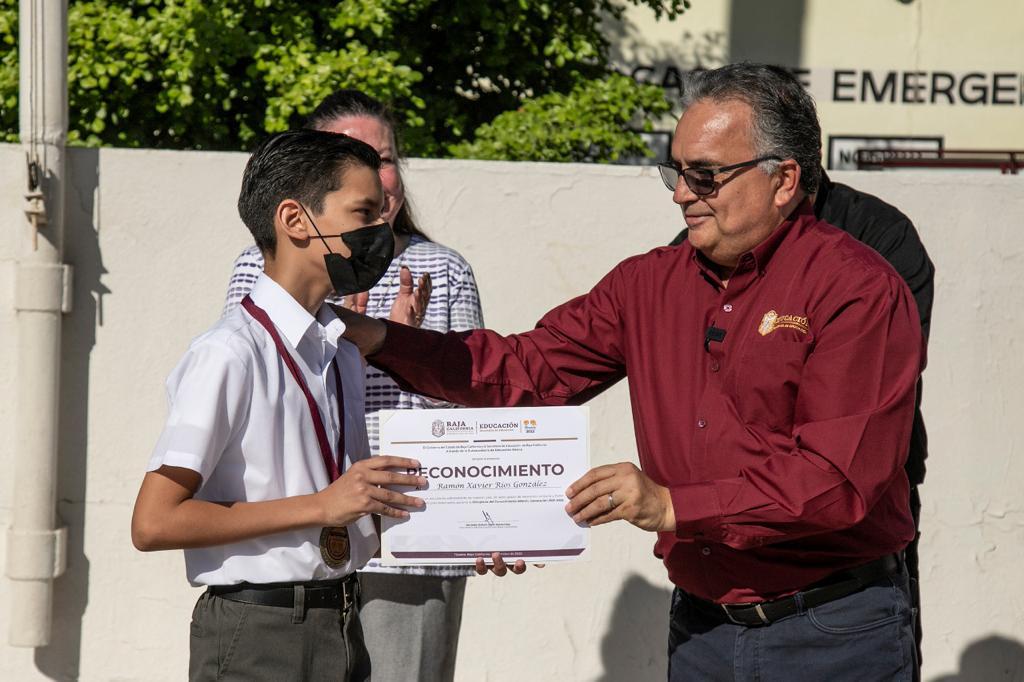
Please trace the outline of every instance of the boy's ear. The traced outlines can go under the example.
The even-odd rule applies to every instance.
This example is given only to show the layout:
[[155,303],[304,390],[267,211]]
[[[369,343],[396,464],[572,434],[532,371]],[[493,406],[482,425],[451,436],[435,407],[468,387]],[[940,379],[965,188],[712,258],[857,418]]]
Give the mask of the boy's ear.
[[304,211],[298,201],[291,199],[284,199],[277,207],[275,214],[275,223],[284,234],[292,239],[302,241],[308,240],[313,236]]

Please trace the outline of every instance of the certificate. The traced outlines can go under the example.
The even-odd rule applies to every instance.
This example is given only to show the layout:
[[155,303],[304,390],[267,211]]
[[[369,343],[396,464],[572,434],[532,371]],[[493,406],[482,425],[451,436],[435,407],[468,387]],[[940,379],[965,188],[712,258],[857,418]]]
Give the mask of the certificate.
[[541,562],[566,561],[586,557],[589,545],[589,529],[574,522],[564,508],[567,501],[564,490],[589,470],[589,413],[586,407],[544,407],[536,408],[405,410],[380,411],[380,452],[384,454],[414,458],[420,462],[421,469],[408,471],[425,477],[428,482],[426,489],[401,491],[425,500],[424,508],[411,511],[409,519],[382,518],[382,565],[473,564],[478,556],[489,559],[492,552],[500,552],[506,560],[524,559]]

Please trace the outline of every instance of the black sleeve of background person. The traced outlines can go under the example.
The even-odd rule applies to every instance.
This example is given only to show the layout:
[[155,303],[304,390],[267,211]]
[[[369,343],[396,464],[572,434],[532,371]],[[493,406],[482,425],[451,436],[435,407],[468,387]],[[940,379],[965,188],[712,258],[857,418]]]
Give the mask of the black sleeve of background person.
[[681,244],[686,241],[688,232],[688,228],[685,228],[667,245],[672,246],[677,246]]
[[[896,208],[873,196],[843,185],[826,180],[815,206],[815,213],[823,220],[845,231],[875,250],[887,260],[907,283],[912,292],[918,309],[922,331],[926,341],[929,333],[934,283],[934,267],[911,221]],[[918,380],[916,406],[906,466],[907,475],[912,486],[920,485],[925,477],[927,450],[927,435],[920,407],[923,384]]]
[[933,298],[934,268],[914,226],[907,216],[894,207],[875,197],[838,183],[830,183],[824,202],[818,201],[815,206],[815,212],[819,218],[847,232],[860,241],[874,249],[888,261],[909,286],[918,309],[923,335],[928,339]]

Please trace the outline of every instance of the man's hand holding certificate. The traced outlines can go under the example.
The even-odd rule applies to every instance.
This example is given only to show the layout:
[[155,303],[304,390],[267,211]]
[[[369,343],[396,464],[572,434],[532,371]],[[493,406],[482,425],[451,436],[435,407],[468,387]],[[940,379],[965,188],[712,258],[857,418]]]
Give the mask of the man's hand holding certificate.
[[479,556],[488,559],[497,551],[506,559],[523,559],[533,562],[563,561],[581,558],[588,553],[590,531],[567,515],[565,489],[589,470],[589,416],[586,407],[551,407],[539,408],[414,410],[380,412],[381,452],[418,459],[422,467],[410,472],[427,478],[427,489],[406,492],[425,501],[423,510],[412,510],[408,520],[383,518],[382,563],[390,565],[473,564]]

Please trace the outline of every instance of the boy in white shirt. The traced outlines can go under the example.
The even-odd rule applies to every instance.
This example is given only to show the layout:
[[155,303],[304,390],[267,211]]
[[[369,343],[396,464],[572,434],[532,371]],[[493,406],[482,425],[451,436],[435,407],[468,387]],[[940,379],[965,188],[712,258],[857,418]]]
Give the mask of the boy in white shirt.
[[168,379],[169,415],[141,486],[132,521],[132,541],[142,551],[184,548],[189,582],[208,587],[195,606],[191,628],[189,676],[191,680],[369,679],[369,666],[358,622],[354,574],[376,551],[379,543],[370,513],[402,518],[423,502],[381,486],[425,486],[424,478],[391,471],[419,468],[415,460],[388,456],[370,458],[364,419],[364,372],[357,349],[341,337],[344,325],[323,301],[333,288],[340,296],[369,289],[388,268],[394,243],[389,225],[379,222],[384,199],[379,178],[380,158],[370,146],[343,135],[312,130],[295,130],[273,136],[258,147],[245,168],[238,210],[266,259],[266,269],[243,304],[195,340]]

